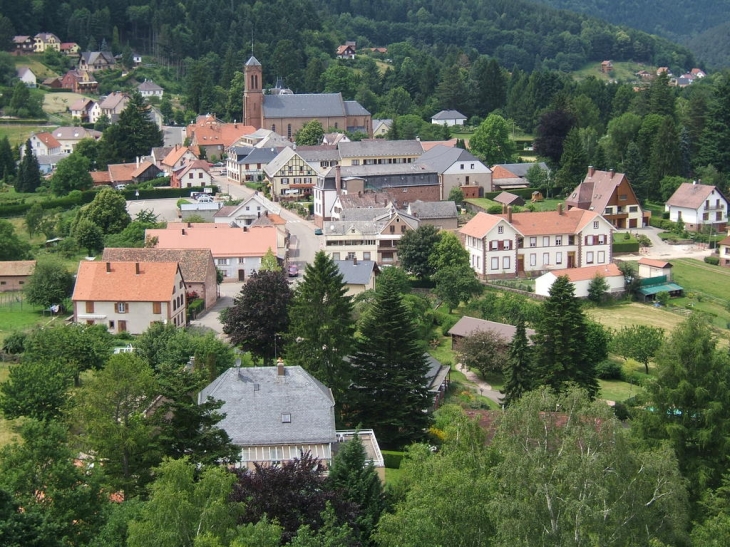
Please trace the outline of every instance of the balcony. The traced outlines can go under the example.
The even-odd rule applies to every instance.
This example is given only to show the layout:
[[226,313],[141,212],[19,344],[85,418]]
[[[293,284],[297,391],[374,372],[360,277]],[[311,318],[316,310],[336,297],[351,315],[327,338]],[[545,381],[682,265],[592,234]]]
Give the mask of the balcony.
[[711,205],[707,204],[705,206],[705,210],[707,211],[711,211],[724,210],[726,206],[722,203],[718,204]]

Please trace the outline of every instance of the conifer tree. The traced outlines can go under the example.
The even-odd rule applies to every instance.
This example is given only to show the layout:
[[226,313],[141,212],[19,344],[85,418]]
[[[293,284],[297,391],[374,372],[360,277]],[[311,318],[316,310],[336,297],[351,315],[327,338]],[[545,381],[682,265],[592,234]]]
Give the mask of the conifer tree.
[[17,170],[15,159],[7,136],[4,136],[0,141],[0,169],[7,183],[8,177],[16,174]]
[[548,297],[543,303],[541,320],[538,322],[534,339],[536,355],[536,386],[546,385],[559,392],[564,391],[571,382],[586,390],[594,398],[599,389],[595,367],[596,363],[591,362],[585,342],[588,332],[586,321],[580,302],[574,295],[574,287],[567,276],[559,276],[552,286]]
[[347,292],[343,276],[330,256],[321,251],[315,255],[315,261],[306,267],[303,280],[297,288],[290,306],[289,316],[290,324],[286,350],[287,364],[301,366],[332,390],[338,410],[344,401],[344,395],[350,384],[348,369],[344,363],[344,358],[350,353],[354,333],[353,306]]
[[563,152],[561,158],[561,166],[556,176],[555,182],[556,188],[572,188],[581,182],[585,174],[588,165],[586,154],[581,141],[578,127],[574,127],[569,132],[563,144]]
[[525,323],[521,317],[517,322],[515,335],[509,346],[507,363],[504,370],[505,380],[505,387],[503,401],[504,405],[508,406],[522,397],[524,393],[532,389],[532,351],[527,337]]
[[15,182],[15,190],[20,193],[32,193],[41,185],[41,176],[38,162],[32,151],[30,139],[27,139],[24,154],[19,167],[18,176]]
[[367,455],[362,441],[357,433],[351,440],[347,441],[334,458],[328,477],[328,481],[334,489],[342,491],[346,500],[357,504],[360,509],[360,513],[357,522],[363,541],[369,545],[369,539],[371,534],[375,529],[385,505],[382,485],[372,462],[367,462]]
[[364,317],[359,329],[361,335],[357,342],[355,354],[351,358],[353,383],[348,392],[348,419],[351,425],[373,428],[380,443],[387,447],[401,447],[423,436],[431,418],[426,411],[430,405],[425,379],[428,368],[424,351],[420,343],[414,321],[395,286],[388,283],[380,286],[371,309]]

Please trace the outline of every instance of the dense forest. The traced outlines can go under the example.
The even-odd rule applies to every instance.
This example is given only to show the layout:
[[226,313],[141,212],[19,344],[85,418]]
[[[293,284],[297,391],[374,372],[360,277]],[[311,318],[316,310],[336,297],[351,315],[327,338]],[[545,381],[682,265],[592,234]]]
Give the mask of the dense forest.
[[728,22],[730,22],[730,0],[700,0],[689,3],[676,0],[671,1],[659,0],[619,0],[608,2],[604,0],[535,0],[540,3],[556,8],[600,18],[617,25],[624,25],[664,37],[678,43],[685,44],[708,65],[718,67],[730,65],[730,43],[728,39]]
[[428,2],[420,0],[377,0],[370,2],[343,0],[304,0],[263,2],[219,0],[186,0],[179,2],[167,0],[115,0],[60,2],[45,0],[18,3],[0,0],[0,12],[9,20],[0,25],[0,40],[16,34],[55,33],[64,41],[75,41],[83,47],[105,43],[117,50],[126,44],[178,66],[187,58],[197,59],[211,53],[221,57],[250,52],[252,40],[258,59],[277,70],[269,76],[302,74],[310,62],[333,55],[334,48],[344,40],[357,40],[359,46],[380,46],[406,41],[438,58],[443,57],[451,46],[492,56],[504,66],[528,71],[543,68],[571,71],[589,62],[610,58],[616,61],[630,60],[687,69],[696,63],[687,49],[640,31],[612,26],[586,16],[562,12],[523,1],[486,0],[480,1]]

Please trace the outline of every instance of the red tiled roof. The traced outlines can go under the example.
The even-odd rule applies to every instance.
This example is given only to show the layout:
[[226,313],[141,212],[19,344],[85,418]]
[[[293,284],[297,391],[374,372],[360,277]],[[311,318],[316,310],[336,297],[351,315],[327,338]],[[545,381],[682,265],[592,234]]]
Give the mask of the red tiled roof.
[[185,153],[190,151],[188,147],[181,146],[177,146],[172,149],[162,161],[162,164],[170,166],[174,166],[182,157]]
[[61,146],[57,139],[49,132],[44,132],[40,133],[37,133],[35,136],[49,148],[57,148]]
[[[79,266],[76,283],[72,300],[77,301],[127,301],[162,302],[171,300],[175,285],[175,279],[178,268],[178,262],[116,262],[82,261]],[[139,275],[135,272],[139,263]]]
[[506,179],[519,178],[518,176],[505,168],[501,166],[494,166],[492,169],[492,180],[499,179]]
[[96,171],[90,173],[94,185],[98,185],[107,184],[111,183],[110,175],[108,171]]
[[610,264],[558,270],[552,270],[548,273],[551,273],[557,277],[567,276],[571,282],[590,280],[596,277],[596,275],[600,275],[604,277],[618,277],[623,275],[616,264],[612,263],[608,263]]
[[234,257],[261,257],[270,249],[276,253],[277,247],[277,229],[273,226],[265,226],[252,228],[247,231],[237,227],[231,227],[225,224],[202,223],[189,225],[185,223],[169,223],[167,229],[147,229],[146,238],[154,237],[158,238],[157,248],[194,249],[206,248],[210,250],[215,258]]
[[487,233],[503,219],[499,216],[486,214],[488,213],[479,212],[476,216],[471,219],[468,223],[461,228],[460,233],[480,239],[486,236]]

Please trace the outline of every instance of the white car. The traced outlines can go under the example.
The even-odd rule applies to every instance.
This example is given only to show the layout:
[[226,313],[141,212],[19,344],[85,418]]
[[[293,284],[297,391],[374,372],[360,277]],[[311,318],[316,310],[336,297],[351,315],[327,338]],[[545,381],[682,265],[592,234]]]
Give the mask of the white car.
[[118,184],[114,186],[115,189],[119,191],[122,191],[126,189],[126,184]]

